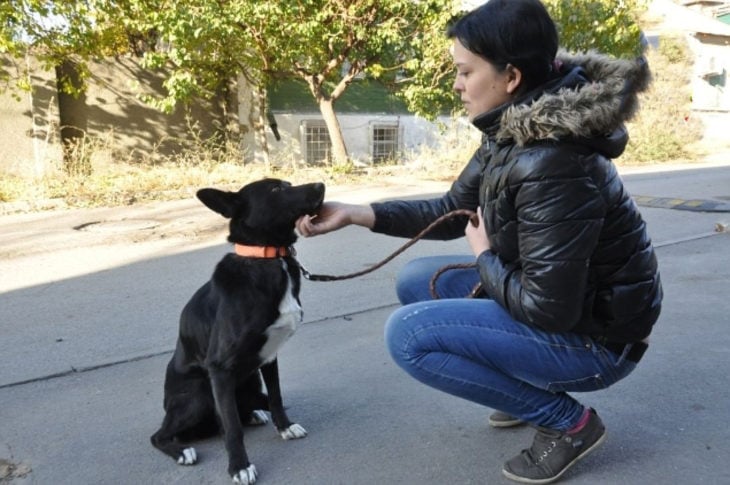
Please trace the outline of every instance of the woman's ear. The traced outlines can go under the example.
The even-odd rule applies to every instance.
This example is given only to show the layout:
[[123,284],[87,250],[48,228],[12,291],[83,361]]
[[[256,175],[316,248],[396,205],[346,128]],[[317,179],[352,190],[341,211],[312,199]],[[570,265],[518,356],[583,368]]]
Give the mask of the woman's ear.
[[507,93],[511,95],[515,94],[521,85],[522,79],[522,74],[520,69],[510,64],[508,64],[505,71],[507,76],[507,82],[506,87]]

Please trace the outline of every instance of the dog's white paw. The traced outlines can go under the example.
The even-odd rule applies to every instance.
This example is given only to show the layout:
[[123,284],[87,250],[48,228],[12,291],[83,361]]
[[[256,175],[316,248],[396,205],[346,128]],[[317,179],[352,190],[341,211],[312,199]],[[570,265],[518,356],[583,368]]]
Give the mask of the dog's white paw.
[[265,411],[259,410],[254,410],[252,412],[249,424],[254,425],[263,425],[269,423],[269,418]]
[[245,469],[243,469],[238,472],[232,477],[233,483],[237,484],[246,485],[251,485],[255,483],[257,478],[257,472],[255,467],[252,463]]
[[307,432],[301,425],[294,423],[284,430],[280,432],[280,436],[285,440],[297,439],[307,437]]
[[195,449],[192,447],[188,448],[185,448],[182,452],[177,461],[178,464],[183,465],[192,465],[196,463],[197,459],[197,455]]

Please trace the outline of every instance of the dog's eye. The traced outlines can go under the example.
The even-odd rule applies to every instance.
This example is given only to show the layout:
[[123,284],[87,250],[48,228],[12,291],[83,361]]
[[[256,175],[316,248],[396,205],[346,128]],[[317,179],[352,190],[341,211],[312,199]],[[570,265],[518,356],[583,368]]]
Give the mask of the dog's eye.
[[277,192],[282,190],[284,188],[280,186],[275,186],[270,190],[273,192]]

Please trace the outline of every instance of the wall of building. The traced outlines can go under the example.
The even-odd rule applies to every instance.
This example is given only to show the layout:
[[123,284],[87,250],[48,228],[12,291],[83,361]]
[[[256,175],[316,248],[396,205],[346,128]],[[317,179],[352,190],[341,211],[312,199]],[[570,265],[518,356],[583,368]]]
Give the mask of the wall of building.
[[[143,95],[159,96],[163,91],[162,84],[163,76],[141,68],[136,58],[120,57],[90,64],[92,75],[88,82],[87,98],[88,120],[87,134],[100,149],[96,155],[114,160],[135,160],[160,154],[174,153],[191,140],[191,130],[205,138],[212,134],[214,111],[210,103],[204,102],[194,104],[188,108],[180,107],[172,114],[165,114],[140,101]],[[58,145],[58,112],[55,73],[40,66],[37,62],[30,61],[32,92],[5,89],[0,95],[0,127],[3,143],[0,153],[0,173],[38,177],[49,171],[58,170],[61,164],[61,152]],[[17,78],[24,66],[4,57],[0,62],[0,69]]]
[[[60,161],[61,154],[56,142],[57,121],[54,122],[54,116],[57,112],[55,82],[55,72],[44,70],[34,63],[29,83],[33,86],[33,93],[16,90],[7,90],[0,94],[0,133],[2,133],[2,149],[0,149],[0,173],[8,173],[32,176],[41,176],[52,164],[51,160]],[[0,66],[11,78],[15,78],[23,72],[24,65],[19,65],[7,58],[0,58]]]
[[692,104],[693,109],[705,111],[719,111],[730,112],[730,89],[728,77],[730,70],[730,35],[726,36],[696,33],[690,37],[689,45],[695,56],[694,72],[692,86],[693,95]]
[[[436,149],[444,144],[445,138],[456,137],[472,138],[479,135],[476,129],[472,127],[465,118],[454,119],[449,117],[441,117],[434,122],[430,122],[422,118],[410,115],[364,114],[337,114],[348,151],[349,156],[358,163],[372,164],[370,131],[373,124],[397,124],[400,130],[400,155],[399,160],[407,162],[418,156],[424,149]],[[273,113],[282,139],[278,142],[269,128],[267,132],[267,139],[272,160],[276,164],[296,164],[305,158],[302,143],[303,124],[310,120],[322,120],[321,116],[317,111],[308,113]]]

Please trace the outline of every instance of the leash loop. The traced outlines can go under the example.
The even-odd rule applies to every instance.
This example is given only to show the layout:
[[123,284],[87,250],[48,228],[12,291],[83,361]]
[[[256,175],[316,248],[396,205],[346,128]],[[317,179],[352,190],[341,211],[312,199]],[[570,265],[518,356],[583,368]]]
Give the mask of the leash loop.
[[[370,267],[363,270],[343,275],[332,275],[312,274],[300,265],[301,272],[304,278],[311,281],[336,281],[355,278],[372,272],[380,268],[389,262],[409,248],[440,224],[447,220],[460,216],[468,216],[470,221],[473,225],[477,225],[477,214],[473,211],[466,209],[457,209],[441,216],[435,220],[424,229],[386,258]],[[445,272],[453,269],[475,267],[476,263],[469,264],[460,264],[448,265],[441,268],[435,273],[430,282],[429,287],[432,296],[435,300],[439,298],[435,288],[436,280]],[[472,290],[468,297],[473,297],[478,293],[481,288],[480,284]]]

